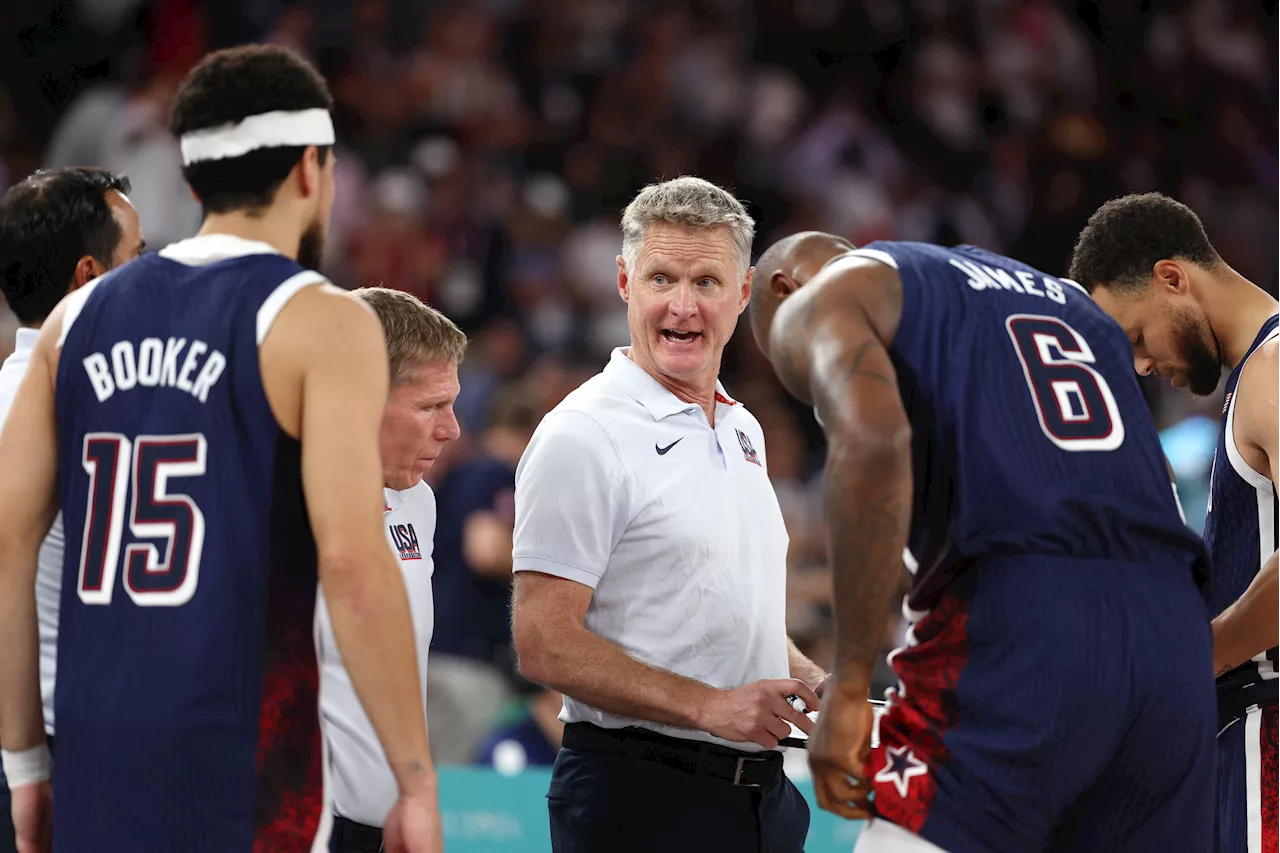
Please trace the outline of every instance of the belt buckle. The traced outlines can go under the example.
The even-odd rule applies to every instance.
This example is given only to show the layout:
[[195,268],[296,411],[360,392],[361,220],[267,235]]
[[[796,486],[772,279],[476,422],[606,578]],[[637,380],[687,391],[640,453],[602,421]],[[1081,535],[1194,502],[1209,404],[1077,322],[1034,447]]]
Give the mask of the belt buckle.
[[740,781],[745,763],[749,761],[755,763],[760,760],[746,756],[741,756],[737,759],[734,776],[732,782],[733,786],[748,787],[761,787],[760,783],[744,783]]

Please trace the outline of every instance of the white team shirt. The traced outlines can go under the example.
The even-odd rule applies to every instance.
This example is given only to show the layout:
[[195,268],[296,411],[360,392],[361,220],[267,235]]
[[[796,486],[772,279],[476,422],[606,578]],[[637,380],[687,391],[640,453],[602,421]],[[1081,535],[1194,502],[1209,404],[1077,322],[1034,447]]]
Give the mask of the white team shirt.
[[[398,788],[379,740],[360,702],[340,657],[322,590],[317,606],[317,651],[321,675],[321,711],[332,781],[334,811],[344,818],[380,828],[398,798]],[[384,489],[386,536],[404,577],[413,624],[419,666],[420,694],[425,706],[427,659],[434,621],[431,579],[433,572],[433,543],[436,521],[436,497],[425,482],[403,491]]]
[[[39,673],[46,733],[54,735],[54,718],[53,699],[56,669],[57,634],[63,561],[65,546],[62,515],[60,511],[39,550],[35,592],[36,596],[39,642]],[[29,328],[19,328],[17,332],[14,352],[0,366],[0,430],[6,420],[21,382],[28,368],[39,332]]]
[[[735,688],[761,679],[790,677],[785,624],[787,530],[767,472],[763,433],[756,419],[718,386],[714,429],[699,405],[682,402],[617,348],[605,370],[574,391],[541,422],[517,468],[513,571],[536,571],[581,583],[595,590],[584,621],[588,629],[640,661],[721,688]],[[669,735],[756,751],[759,745],[725,741],[709,734],[613,715],[566,696],[560,720],[589,722],[607,728],[638,726]]]

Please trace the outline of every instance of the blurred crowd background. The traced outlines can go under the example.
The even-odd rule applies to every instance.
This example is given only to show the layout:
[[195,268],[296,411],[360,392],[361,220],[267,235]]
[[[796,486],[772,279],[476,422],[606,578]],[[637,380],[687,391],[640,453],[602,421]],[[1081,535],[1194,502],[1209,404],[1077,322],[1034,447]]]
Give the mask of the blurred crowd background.
[[[758,220],[757,253],[785,232],[818,227],[860,242],[888,238],[976,244],[1064,274],[1076,233],[1098,203],[1129,191],[1163,190],[1196,208],[1226,261],[1274,295],[1277,281],[1277,3],[1240,0],[686,0],[679,2],[621,0],[23,0],[0,14],[0,190],[42,166],[97,165],[128,173],[150,248],[194,234],[201,214],[182,181],[178,146],[167,130],[167,106],[180,77],[208,50],[253,40],[288,44],[313,60],[328,79],[336,100],[338,193],[323,272],[344,287],[383,284],[415,293],[459,322],[472,338],[458,408],[465,435],[429,475],[438,496],[431,727],[441,760],[493,762],[506,771],[548,761],[558,740],[558,701],[514,676],[507,624],[513,469],[538,419],[627,340],[625,309],[614,288],[621,208],[648,181],[694,173],[734,190]],[[784,395],[744,328],[726,352],[722,381],[760,420],[767,436],[770,471],[789,525],[789,631],[820,664],[829,660],[830,597],[819,497],[824,445],[811,416]],[[1221,398],[1194,400],[1151,382],[1146,387],[1194,527],[1201,525]],[[0,306],[0,357],[10,350],[15,320]],[[896,645],[904,628],[895,612],[885,644]]]

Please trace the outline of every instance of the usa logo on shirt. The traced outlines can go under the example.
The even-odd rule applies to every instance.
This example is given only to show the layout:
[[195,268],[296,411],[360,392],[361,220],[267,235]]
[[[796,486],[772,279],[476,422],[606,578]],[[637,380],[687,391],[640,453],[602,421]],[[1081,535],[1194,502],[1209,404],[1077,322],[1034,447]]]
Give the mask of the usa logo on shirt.
[[421,560],[422,556],[418,537],[411,522],[408,524],[389,525],[392,540],[396,547],[401,561]]
[[1228,392],[1225,397],[1222,412],[1222,414],[1226,414],[1230,405],[1231,399],[1234,392]]
[[761,464],[757,452],[753,447],[749,438],[741,429],[735,429],[740,445],[746,460],[758,466]]

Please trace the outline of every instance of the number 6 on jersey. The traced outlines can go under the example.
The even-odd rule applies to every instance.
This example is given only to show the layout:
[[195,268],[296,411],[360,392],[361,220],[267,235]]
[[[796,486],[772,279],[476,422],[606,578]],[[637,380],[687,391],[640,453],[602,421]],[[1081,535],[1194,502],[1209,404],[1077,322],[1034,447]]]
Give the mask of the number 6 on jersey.
[[133,442],[118,433],[90,433],[85,435],[82,462],[90,481],[79,570],[78,595],[85,604],[110,604],[119,564],[128,473],[133,481],[128,525],[133,539],[166,540],[163,559],[154,541],[134,541],[125,548],[124,567],[126,591],[137,606],[179,606],[191,600],[197,586],[205,526],[203,514],[191,496],[168,491],[168,479],[202,476],[206,470],[207,443],[203,434],[137,437]]
[[1095,360],[1092,349],[1077,331],[1059,318],[1041,315],[1015,314],[1007,318],[1006,327],[1016,350],[1034,403],[1042,431],[1057,447],[1069,451],[1109,451],[1118,448],[1124,441],[1125,431],[1113,393],[1103,376],[1090,366]]

